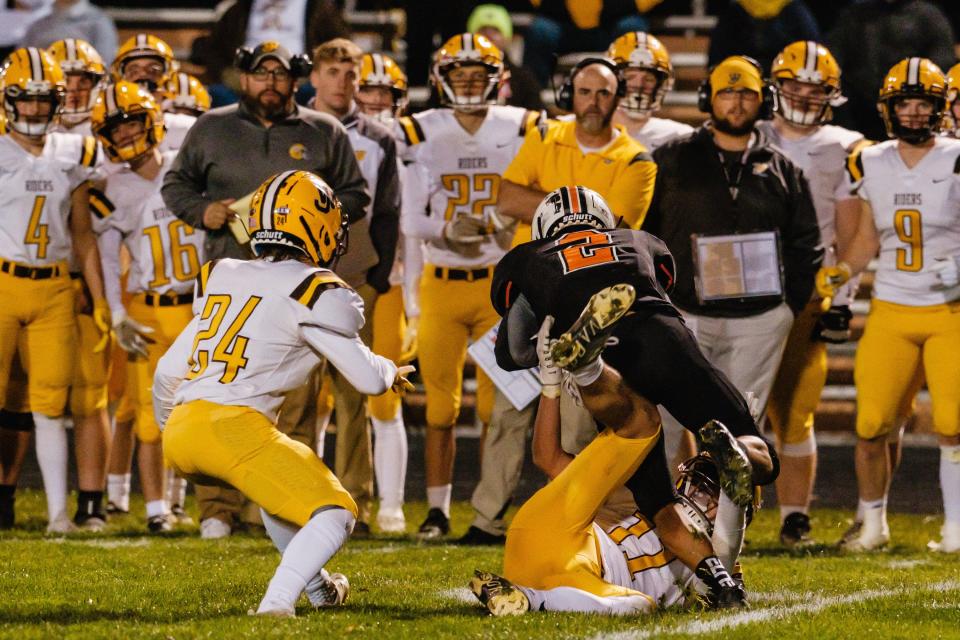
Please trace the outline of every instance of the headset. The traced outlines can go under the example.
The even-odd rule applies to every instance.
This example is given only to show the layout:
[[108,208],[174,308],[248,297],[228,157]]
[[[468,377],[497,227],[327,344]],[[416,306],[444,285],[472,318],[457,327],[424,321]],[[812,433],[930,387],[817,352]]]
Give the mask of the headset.
[[[752,65],[759,73],[762,85],[761,94],[761,103],[758,115],[759,120],[772,120],[776,98],[770,86],[765,80],[763,70],[758,61],[748,55],[738,55]],[[712,114],[712,89],[710,81],[710,76],[718,65],[708,68],[708,74],[698,87],[697,96],[697,106],[702,113]]]
[[[296,78],[303,78],[309,75],[313,67],[312,62],[309,57],[304,54],[291,55],[289,62],[291,74]],[[250,73],[254,70],[250,67],[254,58],[254,49],[247,47],[241,47],[236,50],[234,58],[234,66],[246,73]]]
[[565,111],[573,111],[573,82],[578,73],[584,68],[593,64],[600,64],[610,69],[615,75],[617,79],[617,85],[616,94],[618,98],[623,97],[626,93],[626,85],[623,79],[621,71],[618,66],[612,59],[606,57],[592,56],[581,59],[570,71],[567,78],[555,94],[555,102],[557,107]]

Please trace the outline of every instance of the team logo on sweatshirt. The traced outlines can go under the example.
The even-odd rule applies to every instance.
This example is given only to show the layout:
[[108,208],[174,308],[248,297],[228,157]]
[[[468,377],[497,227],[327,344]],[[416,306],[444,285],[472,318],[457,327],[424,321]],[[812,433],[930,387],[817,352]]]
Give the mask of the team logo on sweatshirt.
[[288,152],[290,157],[295,160],[303,160],[307,159],[307,150],[304,144],[299,143],[295,143],[289,148]]

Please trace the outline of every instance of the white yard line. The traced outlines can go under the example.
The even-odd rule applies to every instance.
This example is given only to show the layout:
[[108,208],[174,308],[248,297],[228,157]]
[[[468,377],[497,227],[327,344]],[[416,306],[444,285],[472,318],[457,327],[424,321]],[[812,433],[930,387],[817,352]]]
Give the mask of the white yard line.
[[471,590],[467,588],[453,588],[449,589],[441,590],[437,593],[442,597],[446,599],[473,604],[477,604],[479,607],[479,602],[473,594]]
[[930,592],[948,591],[960,589],[960,580],[950,580],[919,587],[915,585],[893,589],[865,590],[842,595],[824,597],[808,594],[809,598],[806,602],[790,605],[784,605],[746,611],[704,620],[697,620],[676,626],[668,626],[660,625],[646,629],[616,633],[606,633],[594,636],[594,640],[637,640],[654,637],[686,634],[691,635],[710,634],[750,624],[781,619],[800,614],[816,614],[825,609],[845,604],[853,604],[875,599],[888,599],[919,591]]

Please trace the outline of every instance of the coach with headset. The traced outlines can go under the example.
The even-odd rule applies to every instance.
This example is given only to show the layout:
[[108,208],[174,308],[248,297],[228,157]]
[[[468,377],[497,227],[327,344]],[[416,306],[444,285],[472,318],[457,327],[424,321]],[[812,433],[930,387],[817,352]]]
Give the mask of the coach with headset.
[[[294,55],[278,42],[266,41],[253,48],[238,48],[234,64],[240,69],[241,103],[218,108],[203,115],[188,133],[170,170],[165,176],[162,194],[165,204],[179,218],[195,228],[206,231],[205,260],[251,257],[249,246],[239,242],[230,224],[237,214],[229,205],[250,195],[270,176],[288,170],[307,170],[322,176],[334,190],[351,223],[363,219],[370,199],[344,125],[331,116],[296,105],[293,98],[298,81],[309,75],[312,66],[308,56]],[[232,488],[197,485],[196,490],[201,519],[201,535],[205,538],[219,538],[230,534],[241,514],[244,496]],[[278,427],[282,432],[312,447],[316,436],[315,402],[320,378],[314,376],[310,383],[288,396],[281,409]],[[245,518],[256,523],[258,515],[245,510]]]
[[676,283],[670,299],[682,312],[707,358],[743,393],[752,392],[764,407],[794,318],[812,297],[815,276],[823,257],[817,220],[807,183],[800,170],[765,139],[755,126],[758,120],[772,117],[773,96],[756,62],[746,56],[732,56],[715,66],[699,90],[699,108],[710,116],[705,124],[690,136],[658,148],[653,155],[658,167],[654,198],[642,229],[663,239],[676,260]]

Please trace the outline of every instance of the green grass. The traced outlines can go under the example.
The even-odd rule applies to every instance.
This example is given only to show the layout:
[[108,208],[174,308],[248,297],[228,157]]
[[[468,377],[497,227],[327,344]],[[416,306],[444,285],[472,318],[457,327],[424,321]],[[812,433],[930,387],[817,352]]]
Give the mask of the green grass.
[[[610,619],[584,615],[537,613],[510,619],[487,618],[467,596],[466,586],[474,568],[500,569],[502,551],[497,548],[464,548],[439,544],[424,545],[399,537],[350,542],[333,560],[329,568],[346,573],[353,584],[350,600],[343,609],[315,612],[303,604],[295,621],[247,617],[247,610],[256,607],[279,558],[267,539],[244,534],[224,541],[201,541],[194,528],[164,537],[143,536],[142,504],[134,504],[134,514],[112,522],[106,535],[79,534],[63,538],[44,537],[43,495],[30,491],[18,498],[18,520],[25,528],[0,534],[0,638],[257,638],[268,637],[363,638],[509,638],[678,637],[717,636],[744,638],[960,638],[960,556],[941,557],[925,551],[926,541],[936,538],[940,517],[893,515],[890,522],[896,546],[886,553],[847,558],[824,546],[807,553],[788,553],[777,546],[777,512],[762,509],[751,527],[743,565],[753,605],[749,612],[705,612],[671,611],[644,618]],[[815,533],[828,543],[837,540],[850,514],[819,510],[814,517]],[[467,504],[454,507],[454,533],[465,530],[471,515]],[[418,504],[407,507],[408,523],[413,527],[424,516],[425,506]]]

